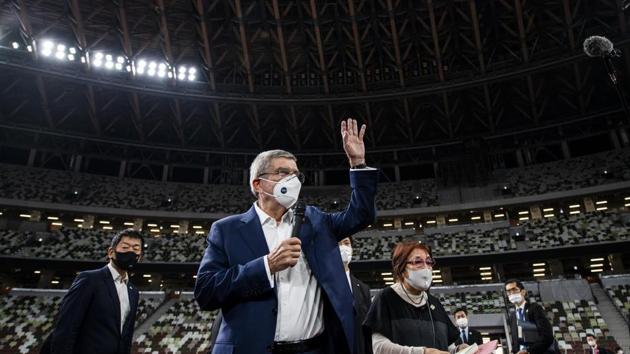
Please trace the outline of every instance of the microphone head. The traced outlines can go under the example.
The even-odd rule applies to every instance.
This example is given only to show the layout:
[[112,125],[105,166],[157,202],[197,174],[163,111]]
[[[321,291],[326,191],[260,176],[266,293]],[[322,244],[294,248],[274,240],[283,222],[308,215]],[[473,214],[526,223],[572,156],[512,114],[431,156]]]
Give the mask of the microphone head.
[[297,216],[303,217],[305,214],[305,204],[303,201],[299,200],[298,200],[295,205],[294,210],[294,215]]
[[584,40],[583,45],[584,52],[590,57],[602,57],[611,54],[614,50],[613,44],[610,40],[605,37],[601,36],[591,36]]

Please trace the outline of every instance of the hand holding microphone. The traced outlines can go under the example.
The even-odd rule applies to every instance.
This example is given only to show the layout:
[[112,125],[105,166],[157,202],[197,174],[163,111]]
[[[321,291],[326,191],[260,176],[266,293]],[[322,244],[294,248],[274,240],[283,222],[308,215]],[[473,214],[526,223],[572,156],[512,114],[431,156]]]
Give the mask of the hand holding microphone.
[[304,202],[298,201],[294,209],[294,214],[293,229],[289,238],[281,242],[267,257],[270,270],[272,274],[296,265],[300,257],[301,251],[301,240],[297,237],[304,219],[305,209]]

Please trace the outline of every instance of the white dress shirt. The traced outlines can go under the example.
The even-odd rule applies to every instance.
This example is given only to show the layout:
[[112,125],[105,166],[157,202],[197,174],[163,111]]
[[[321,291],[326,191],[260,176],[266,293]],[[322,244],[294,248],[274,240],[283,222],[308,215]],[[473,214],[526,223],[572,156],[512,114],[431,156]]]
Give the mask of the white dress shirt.
[[353,292],[351,279],[350,278],[350,274],[349,270],[344,272],[346,273],[345,274],[350,288],[351,292]]
[[[312,338],[320,334],[324,330],[323,317],[323,303],[321,297],[321,289],[310,268],[303,252],[302,252],[296,265],[271,275],[267,257],[264,255],[264,262],[271,287],[276,289],[278,304],[277,320],[274,341],[294,341]],[[293,214],[292,210],[288,210],[279,223],[267,214],[254,203],[255,210],[260,220],[267,245],[270,251],[277,247],[282,241],[289,238],[293,227],[292,220]]]
[[112,275],[115,287],[117,292],[120,305],[120,317],[121,321],[120,326],[121,333],[122,333],[125,321],[130,312],[130,304],[128,290],[127,286],[128,280],[127,274],[123,279],[114,267],[111,261],[107,265]]

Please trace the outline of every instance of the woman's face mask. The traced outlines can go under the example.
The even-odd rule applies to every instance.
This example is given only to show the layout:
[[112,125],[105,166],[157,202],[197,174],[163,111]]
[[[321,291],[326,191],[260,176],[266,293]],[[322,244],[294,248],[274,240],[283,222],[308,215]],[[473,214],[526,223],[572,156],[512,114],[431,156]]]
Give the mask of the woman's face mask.
[[431,284],[432,280],[432,270],[428,268],[424,268],[420,269],[407,269],[407,277],[406,279],[407,283],[417,290],[422,291],[428,290]]
[[273,189],[273,194],[268,193],[263,190],[262,192],[265,194],[275,198],[278,203],[287,209],[293,206],[298,199],[301,188],[301,183],[299,178],[295,175],[289,175],[278,181],[274,181],[262,178],[259,179],[272,183],[276,183]]

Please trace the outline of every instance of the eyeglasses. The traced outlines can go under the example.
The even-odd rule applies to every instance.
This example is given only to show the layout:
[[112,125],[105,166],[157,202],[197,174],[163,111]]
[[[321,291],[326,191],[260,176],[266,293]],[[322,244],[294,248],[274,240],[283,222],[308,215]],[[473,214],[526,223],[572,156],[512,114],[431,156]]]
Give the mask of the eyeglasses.
[[506,293],[509,294],[516,294],[522,292],[520,291],[522,290],[517,287],[512,287],[514,288],[506,289]]
[[420,268],[425,266],[428,267],[432,268],[435,264],[436,263],[433,259],[429,257],[424,260],[419,257],[415,258],[415,259],[407,261],[406,264],[413,266],[415,268]]
[[270,172],[265,172],[258,175],[258,177],[264,176],[267,175],[272,175],[279,176],[281,180],[282,179],[286,177],[291,175],[296,176],[301,183],[304,183],[305,179],[305,175],[301,172],[283,168],[278,168],[277,170]]

